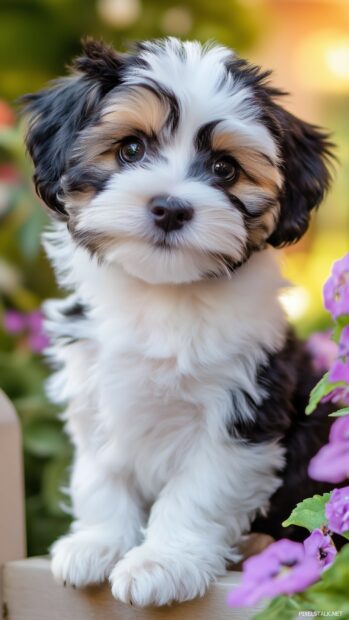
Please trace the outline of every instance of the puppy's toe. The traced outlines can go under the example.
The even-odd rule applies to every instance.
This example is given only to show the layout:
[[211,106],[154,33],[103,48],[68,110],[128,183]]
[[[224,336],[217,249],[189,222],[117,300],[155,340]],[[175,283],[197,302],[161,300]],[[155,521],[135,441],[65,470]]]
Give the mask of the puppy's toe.
[[141,607],[152,605],[160,606],[168,604],[174,601],[181,602],[203,595],[209,583],[209,577],[203,574],[195,563],[181,560],[181,554],[170,554],[151,548],[145,544],[129,551],[124,558],[115,567],[110,576],[113,596],[123,602]]
[[51,550],[52,557],[51,568],[55,580],[60,584],[80,587],[103,582],[108,576],[116,558],[115,551],[102,541],[94,539],[85,532],[77,532],[63,537],[54,544]]

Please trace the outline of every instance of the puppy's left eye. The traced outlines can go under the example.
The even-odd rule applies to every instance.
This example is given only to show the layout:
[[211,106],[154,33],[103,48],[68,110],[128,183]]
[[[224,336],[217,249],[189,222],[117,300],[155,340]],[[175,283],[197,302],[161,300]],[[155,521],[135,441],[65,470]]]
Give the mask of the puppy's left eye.
[[136,163],[142,160],[145,154],[145,146],[142,140],[132,137],[124,140],[118,152],[118,158],[120,162],[129,164]]
[[228,182],[232,182],[237,179],[238,175],[238,165],[236,161],[231,157],[227,155],[222,155],[215,159],[212,168],[212,170],[215,176],[221,181]]

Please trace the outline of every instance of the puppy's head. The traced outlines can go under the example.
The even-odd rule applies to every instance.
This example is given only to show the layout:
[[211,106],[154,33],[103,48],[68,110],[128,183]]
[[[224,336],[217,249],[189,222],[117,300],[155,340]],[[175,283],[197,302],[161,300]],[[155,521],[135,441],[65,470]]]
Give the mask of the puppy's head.
[[267,84],[267,74],[239,59],[227,48],[168,40],[139,44],[135,51],[122,55],[99,42],[86,42],[83,55],[74,62],[72,76],[55,83],[48,89],[25,98],[30,118],[27,145],[34,162],[36,189],[46,204],[58,217],[64,219],[75,241],[106,262],[119,264],[128,272],[149,282],[187,282],[232,272],[254,252],[269,244],[279,246],[297,241],[307,229],[311,210],[319,205],[330,181],[328,166],[331,145],[325,133],[287,113],[277,102],[280,93]]

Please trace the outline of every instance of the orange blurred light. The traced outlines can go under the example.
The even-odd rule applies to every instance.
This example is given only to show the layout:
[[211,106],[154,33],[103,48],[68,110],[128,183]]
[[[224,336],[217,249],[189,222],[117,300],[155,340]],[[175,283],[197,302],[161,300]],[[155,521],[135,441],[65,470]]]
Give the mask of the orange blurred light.
[[329,68],[335,76],[336,75],[339,79],[348,80],[349,78],[349,36],[348,39],[338,43],[339,44],[331,46],[326,52],[326,60]]
[[302,85],[306,89],[313,89],[324,92],[337,93],[349,92],[349,36],[347,32],[332,30],[322,30],[311,34],[300,41],[295,58],[297,74]]

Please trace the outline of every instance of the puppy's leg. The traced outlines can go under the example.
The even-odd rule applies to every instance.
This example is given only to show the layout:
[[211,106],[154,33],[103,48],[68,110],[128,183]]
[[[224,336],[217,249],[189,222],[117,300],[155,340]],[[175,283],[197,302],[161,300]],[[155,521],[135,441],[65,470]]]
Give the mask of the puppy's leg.
[[131,548],[140,542],[143,518],[142,509],[129,480],[100,470],[92,455],[80,455],[75,464],[72,478],[71,491],[74,515],[76,519],[72,524],[70,533],[58,540],[51,548],[53,575],[58,582],[79,587],[102,582],[108,577],[115,562]]
[[273,465],[280,464],[283,455],[277,449],[271,458],[265,449],[254,454],[253,448],[231,447],[216,446],[209,451],[203,452],[165,486],[159,498],[153,506],[143,544],[129,551],[115,567],[110,577],[113,595],[120,600],[140,606],[167,604],[172,601],[184,601],[203,595],[211,581],[225,573],[227,560],[235,562],[240,558],[236,546],[240,543],[242,535],[249,527],[250,521],[257,509],[264,505],[268,498],[279,483],[273,472]]

